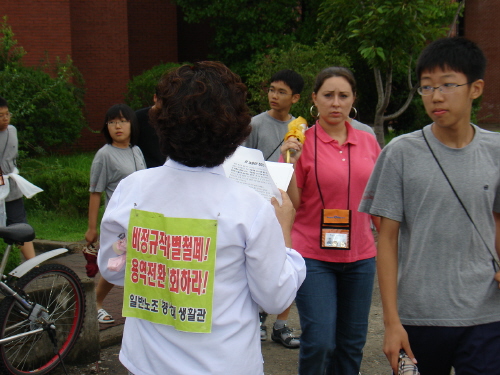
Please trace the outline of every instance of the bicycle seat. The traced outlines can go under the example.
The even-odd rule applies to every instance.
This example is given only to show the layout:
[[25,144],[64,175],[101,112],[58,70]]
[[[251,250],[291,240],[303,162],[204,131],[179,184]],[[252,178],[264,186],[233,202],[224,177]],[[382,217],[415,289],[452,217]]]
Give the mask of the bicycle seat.
[[35,237],[35,233],[33,228],[29,224],[23,223],[17,223],[4,227],[0,227],[0,238],[3,238],[6,243],[9,244],[18,243],[22,243],[32,241]]

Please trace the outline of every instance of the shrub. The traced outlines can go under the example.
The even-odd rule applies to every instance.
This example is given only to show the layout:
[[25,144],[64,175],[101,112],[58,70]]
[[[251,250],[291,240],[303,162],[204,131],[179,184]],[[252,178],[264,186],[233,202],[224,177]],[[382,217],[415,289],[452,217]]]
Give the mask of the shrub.
[[73,143],[79,136],[85,122],[82,112],[83,105],[82,92],[70,82],[72,76],[71,69],[66,65],[60,65],[57,69],[58,73],[57,77],[53,78],[42,70],[23,67],[8,67],[0,73],[0,95],[9,101],[9,109],[13,114],[12,123],[16,125],[18,132],[20,150],[42,152],[48,147],[58,146]]
[[270,84],[269,80],[273,74],[282,69],[291,69],[301,74],[305,82],[304,88],[301,94],[301,99],[292,107],[291,111],[294,116],[298,117],[299,115],[307,119],[309,124],[314,123],[316,119],[313,119],[309,111],[312,104],[311,96],[315,78],[318,73],[324,68],[335,65],[349,67],[350,61],[347,56],[342,54],[336,50],[332,44],[328,43],[324,43],[308,46],[295,43],[291,48],[286,50],[278,49],[273,49],[268,54],[259,56],[255,62],[255,69],[253,73],[249,75],[247,83],[249,88],[249,105],[254,115],[269,109],[267,92],[267,88]]
[[157,65],[130,80],[127,86],[128,90],[125,96],[126,103],[132,108],[136,110],[145,107],[151,106],[154,104],[153,99],[153,94],[154,96],[156,86],[162,75],[166,72],[174,68],[181,66],[183,64],[173,63],[166,63]]
[[0,78],[0,95],[9,101],[9,109],[14,115],[12,123],[16,125],[19,131],[19,146],[21,151],[35,151],[40,153],[44,151],[46,147],[50,147],[73,143],[79,136],[85,122],[82,112],[84,106],[83,97],[84,93],[83,84],[83,78],[68,56],[66,62],[61,62],[57,57],[56,64],[50,64],[47,54],[44,64],[38,68],[30,68],[22,66],[20,59],[25,53],[22,47],[16,47],[17,42],[14,38],[14,34],[7,22],[7,18],[3,16],[3,21],[0,25]]
[[35,209],[40,208],[49,211],[55,211],[62,214],[69,215],[85,215],[88,211],[89,189],[89,177],[90,165],[85,171],[62,165],[57,161],[52,164],[34,159],[29,159],[29,161],[23,161],[21,173],[26,179],[43,189],[44,191],[36,195],[31,199],[25,201],[27,209]]

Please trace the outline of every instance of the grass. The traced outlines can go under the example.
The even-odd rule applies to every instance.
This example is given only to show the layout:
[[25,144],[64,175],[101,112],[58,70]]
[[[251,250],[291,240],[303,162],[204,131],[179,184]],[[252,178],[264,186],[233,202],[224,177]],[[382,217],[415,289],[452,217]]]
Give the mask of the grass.
[[[40,239],[58,241],[75,242],[83,240],[87,229],[88,220],[87,216],[74,214],[62,214],[52,211],[46,211],[39,209],[36,209],[27,211],[28,221],[35,230],[36,238]],[[99,220],[101,219],[103,211],[103,207],[101,207]]]
[[[74,242],[83,240],[87,228],[88,220],[87,213],[68,212],[43,209],[36,204],[36,198],[33,202],[25,200],[27,210],[28,222],[35,228],[36,238],[48,240]],[[89,152],[70,155],[51,155],[32,158],[23,158],[18,163],[21,175],[25,174],[38,173],[57,167],[64,168],[70,168],[82,171],[89,175],[92,161],[95,154],[94,152]],[[104,210],[101,206],[99,220],[101,219]]]

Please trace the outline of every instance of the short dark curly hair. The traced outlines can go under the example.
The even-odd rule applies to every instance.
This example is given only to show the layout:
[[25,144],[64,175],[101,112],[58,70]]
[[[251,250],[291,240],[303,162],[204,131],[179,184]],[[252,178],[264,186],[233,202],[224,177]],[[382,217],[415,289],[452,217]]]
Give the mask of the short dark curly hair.
[[249,108],[246,104],[247,88],[241,81],[240,77],[234,73],[222,63],[213,61],[206,61],[188,65],[184,65],[170,72],[162,77],[158,85],[157,104],[150,112],[150,120],[155,127],[160,140],[160,146],[162,153],[173,160],[190,167],[214,167],[223,163],[247,137],[251,132]]

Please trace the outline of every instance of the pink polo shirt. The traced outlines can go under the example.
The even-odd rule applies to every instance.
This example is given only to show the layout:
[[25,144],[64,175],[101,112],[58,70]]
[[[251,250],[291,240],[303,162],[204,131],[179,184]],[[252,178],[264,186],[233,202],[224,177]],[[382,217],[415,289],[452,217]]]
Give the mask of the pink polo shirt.
[[[341,146],[327,134],[317,121],[316,125],[307,130],[302,154],[295,167],[296,178],[298,187],[302,189],[300,206],[297,211],[292,233],[293,246],[303,257],[332,262],[352,262],[376,256],[376,248],[370,226],[370,215],[357,211],[366,185],[381,149],[374,136],[366,132],[354,128],[346,122],[348,134],[346,142]],[[349,208],[352,212],[351,235],[351,243],[350,250],[326,250],[320,248],[321,208],[338,209],[345,209]],[[317,159],[318,179],[325,205],[323,206],[318,189],[315,170],[315,134],[317,138]],[[347,201],[348,197],[348,185],[350,190],[349,207]],[[350,184],[348,184],[349,168],[350,163]]]

